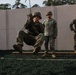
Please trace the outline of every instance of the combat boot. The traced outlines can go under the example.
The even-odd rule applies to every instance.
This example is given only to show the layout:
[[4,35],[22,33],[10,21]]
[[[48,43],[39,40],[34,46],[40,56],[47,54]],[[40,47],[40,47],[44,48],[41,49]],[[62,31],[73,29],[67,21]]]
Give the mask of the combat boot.
[[33,54],[35,55],[39,54],[38,53],[41,49],[41,47],[35,47],[33,51]]
[[18,45],[14,44],[13,47],[15,50],[19,51],[19,53],[22,53],[22,45],[16,44]]
[[76,50],[73,51],[76,53]]
[[52,55],[52,58],[56,58],[56,57],[55,53],[52,53],[51,57]]
[[41,56],[44,57],[48,56],[48,51],[45,51],[43,55]]

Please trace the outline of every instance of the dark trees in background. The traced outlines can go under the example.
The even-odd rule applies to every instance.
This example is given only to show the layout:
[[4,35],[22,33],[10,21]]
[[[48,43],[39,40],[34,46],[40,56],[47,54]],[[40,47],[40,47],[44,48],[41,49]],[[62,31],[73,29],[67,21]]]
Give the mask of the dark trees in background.
[[55,6],[68,4],[71,5],[76,4],[76,0],[46,0],[42,2],[44,3],[43,4],[46,6]]

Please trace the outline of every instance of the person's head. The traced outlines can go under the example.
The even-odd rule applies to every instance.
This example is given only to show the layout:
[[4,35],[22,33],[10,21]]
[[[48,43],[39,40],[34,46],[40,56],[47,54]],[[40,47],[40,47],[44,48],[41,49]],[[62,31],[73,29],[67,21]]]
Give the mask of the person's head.
[[76,19],[74,19],[73,21],[73,25],[74,23],[76,26]]
[[50,11],[45,15],[50,19],[52,18],[52,12]]
[[33,22],[39,22],[40,19],[42,19],[41,14],[40,12],[35,12],[33,15]]

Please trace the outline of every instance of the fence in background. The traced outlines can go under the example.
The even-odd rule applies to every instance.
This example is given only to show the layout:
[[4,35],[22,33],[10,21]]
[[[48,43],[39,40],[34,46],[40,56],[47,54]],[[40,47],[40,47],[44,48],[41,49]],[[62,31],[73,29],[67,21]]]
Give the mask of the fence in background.
[[[73,32],[70,31],[69,25],[72,20],[76,18],[76,12],[75,8],[76,10],[76,5],[65,5],[61,6],[54,6],[44,7],[32,8],[32,12],[38,11],[41,12],[42,16],[42,18],[41,22],[46,18],[46,14],[48,11],[52,11],[53,13],[53,18],[57,21],[58,27],[58,35],[56,41],[56,49],[61,50],[73,50],[74,42],[73,36]],[[14,43],[15,45],[16,41],[16,37],[18,32],[24,25],[27,19],[27,15],[29,14],[30,10],[29,8],[25,8],[27,9],[22,9],[6,10],[0,10],[0,50],[5,50],[9,49],[9,50],[14,48],[12,47]],[[34,48],[31,46],[29,46],[25,44],[24,45],[23,49],[25,50],[29,49],[27,50]],[[42,45],[42,49],[44,49],[44,45]]]

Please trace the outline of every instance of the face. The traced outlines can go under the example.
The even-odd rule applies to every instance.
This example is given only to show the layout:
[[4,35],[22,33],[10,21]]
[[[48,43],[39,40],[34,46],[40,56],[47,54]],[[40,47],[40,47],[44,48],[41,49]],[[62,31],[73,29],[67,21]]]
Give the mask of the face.
[[51,19],[52,17],[52,15],[47,15],[48,19]]
[[37,16],[36,15],[33,19],[33,22],[39,22],[40,18]]

